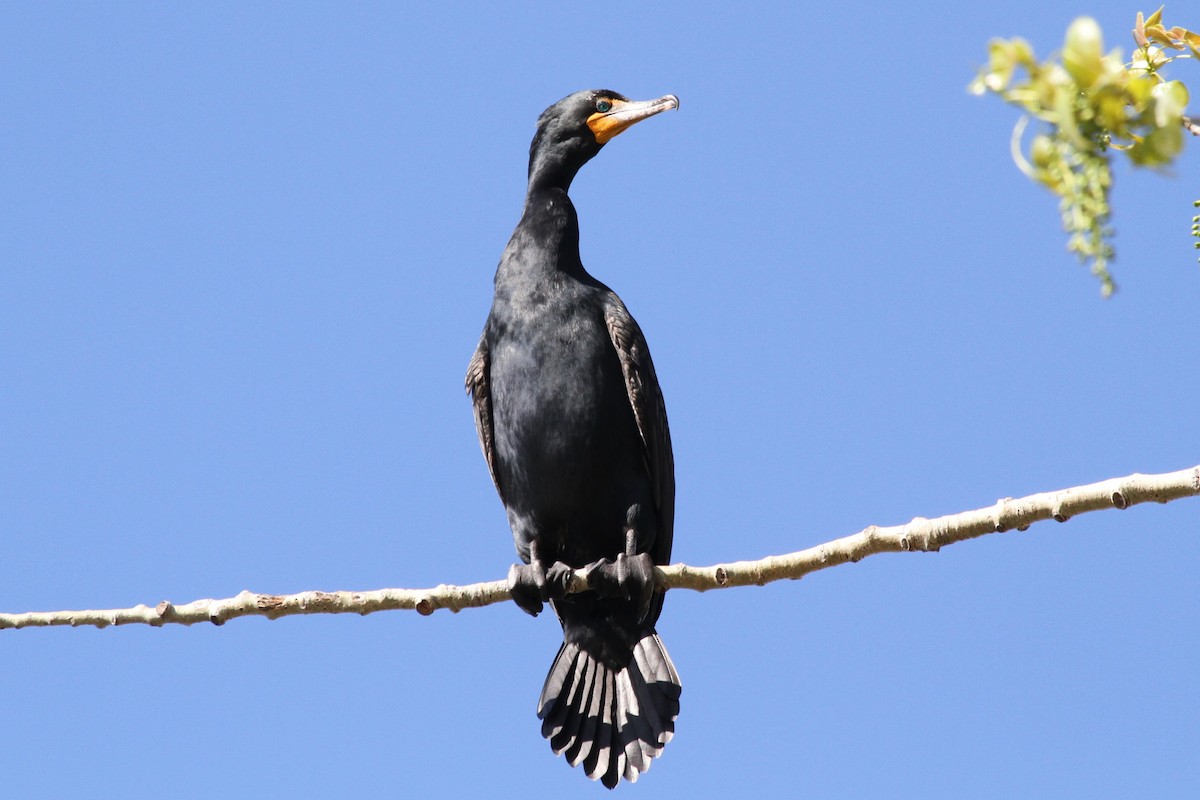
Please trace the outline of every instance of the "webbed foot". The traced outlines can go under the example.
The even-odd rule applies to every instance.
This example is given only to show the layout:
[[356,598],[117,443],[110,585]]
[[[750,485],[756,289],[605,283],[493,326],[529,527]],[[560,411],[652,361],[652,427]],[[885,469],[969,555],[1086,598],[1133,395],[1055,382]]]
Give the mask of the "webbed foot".
[[634,601],[638,610],[639,622],[647,616],[656,588],[654,569],[655,565],[649,553],[636,553],[636,519],[641,507],[635,505],[629,509],[626,531],[626,552],[619,554],[615,560],[603,559],[585,567],[589,587],[605,596],[619,597]]
[[543,561],[538,558],[535,548],[531,548],[531,562],[527,564],[515,564],[510,567],[508,578],[509,591],[515,603],[523,610],[533,616],[537,616],[541,612],[545,601],[560,599],[568,593],[573,571],[568,565],[561,562],[555,562],[547,569]]
[[510,568],[508,576],[509,593],[516,604],[527,613],[535,617],[542,611],[545,597],[546,574],[541,562],[534,562],[530,564],[513,564]]

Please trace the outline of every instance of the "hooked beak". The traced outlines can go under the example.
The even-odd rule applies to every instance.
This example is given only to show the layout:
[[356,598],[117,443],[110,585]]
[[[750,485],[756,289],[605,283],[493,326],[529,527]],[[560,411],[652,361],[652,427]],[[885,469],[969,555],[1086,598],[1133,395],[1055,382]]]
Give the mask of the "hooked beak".
[[666,110],[679,108],[679,99],[673,95],[666,95],[657,99],[645,101],[611,100],[612,108],[607,112],[596,112],[587,119],[587,124],[599,144],[604,144],[637,122]]

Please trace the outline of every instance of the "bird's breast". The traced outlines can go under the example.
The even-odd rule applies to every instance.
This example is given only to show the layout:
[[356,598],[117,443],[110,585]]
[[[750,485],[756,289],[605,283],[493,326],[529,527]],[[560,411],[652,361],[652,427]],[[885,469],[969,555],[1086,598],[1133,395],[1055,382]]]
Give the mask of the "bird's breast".
[[497,465],[509,483],[547,486],[586,483],[599,473],[629,459],[636,431],[620,365],[599,305],[584,297],[563,297],[552,291],[528,291],[516,301],[498,298],[490,328],[490,382]]

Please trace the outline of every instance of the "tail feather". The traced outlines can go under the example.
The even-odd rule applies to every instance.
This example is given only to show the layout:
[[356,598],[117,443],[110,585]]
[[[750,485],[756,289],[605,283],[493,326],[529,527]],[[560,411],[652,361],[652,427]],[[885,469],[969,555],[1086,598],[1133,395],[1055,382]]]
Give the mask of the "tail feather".
[[[560,732],[567,718],[569,706],[566,701],[576,680],[576,666],[579,655],[578,650],[567,654],[565,644],[560,650],[550,674],[547,679],[547,685],[552,681],[556,682],[558,695],[563,701],[558,703],[543,717],[542,732],[543,737],[550,739]],[[539,702],[539,710],[545,705],[545,689],[543,689],[543,698]]]
[[613,726],[605,720],[611,719],[611,709],[613,701],[613,689],[610,672],[605,671],[600,676],[597,682],[602,691],[602,701],[599,707],[595,739],[593,741],[591,751],[583,763],[585,773],[591,777],[602,775],[608,771],[611,754],[610,750]]
[[673,736],[675,720],[679,714],[680,679],[668,654],[654,630],[645,629],[629,654],[628,664],[621,665],[594,656],[574,641],[565,642],[559,651],[539,699],[538,715],[542,720],[542,731],[556,754],[564,754],[571,766],[581,765],[592,780],[598,779],[611,789],[623,778],[632,783],[649,767]]
[[618,701],[617,718],[622,730],[630,729],[631,735],[622,737],[623,745],[624,777],[631,782],[635,781],[639,773],[649,769],[651,759],[661,753],[661,747],[649,745],[644,753],[641,742],[653,742],[657,745],[657,738],[649,727],[647,717],[641,716],[631,675],[636,666],[632,666],[615,677],[621,687],[617,694]]
[[593,682],[595,674],[595,664],[583,660],[578,663],[576,677],[565,706],[566,711],[562,726],[550,740],[552,748],[556,755],[561,754],[570,747],[578,738],[579,730],[586,720],[587,703],[593,690]]
[[659,751],[670,741],[674,733],[674,721],[679,713],[680,678],[670,658],[662,644],[655,636],[653,641],[642,639],[635,647],[635,664],[642,673],[645,681],[656,681],[661,688],[660,703],[649,705],[646,710],[646,721],[648,726],[655,730],[663,731],[663,736]]
[[587,758],[593,750],[597,736],[597,729],[601,715],[601,709],[608,700],[605,683],[601,681],[593,681],[590,686],[588,701],[585,707],[581,709],[584,721],[574,741],[565,752],[565,757],[572,767],[577,766]]
[[[644,704],[639,702],[636,686],[645,682],[635,650],[635,659],[628,669],[621,674],[619,678],[627,688],[622,694],[621,722],[633,727],[634,736],[630,737],[625,748],[627,760],[631,766],[643,771],[649,768],[649,761],[661,754],[663,747],[671,734],[671,720],[664,720],[656,704]],[[634,742],[643,742],[647,751],[643,760],[643,747],[636,747]],[[632,781],[637,778],[627,778]]]

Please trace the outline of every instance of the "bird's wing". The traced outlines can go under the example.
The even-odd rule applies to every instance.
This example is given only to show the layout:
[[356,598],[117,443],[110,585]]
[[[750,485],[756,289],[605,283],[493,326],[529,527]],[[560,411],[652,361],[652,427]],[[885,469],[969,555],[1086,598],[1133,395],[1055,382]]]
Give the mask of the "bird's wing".
[[628,396],[642,441],[647,469],[652,481],[658,516],[658,533],[651,555],[657,565],[669,563],[673,534],[675,488],[673,454],[664,401],[646,341],[638,325],[619,298],[610,294],[605,304],[605,321],[622,369]]
[[494,484],[503,499],[503,494],[496,475],[495,466],[494,432],[492,418],[492,407],[490,389],[490,361],[485,332],[481,337],[468,366],[465,379],[465,387],[472,400],[474,417],[480,444]]

